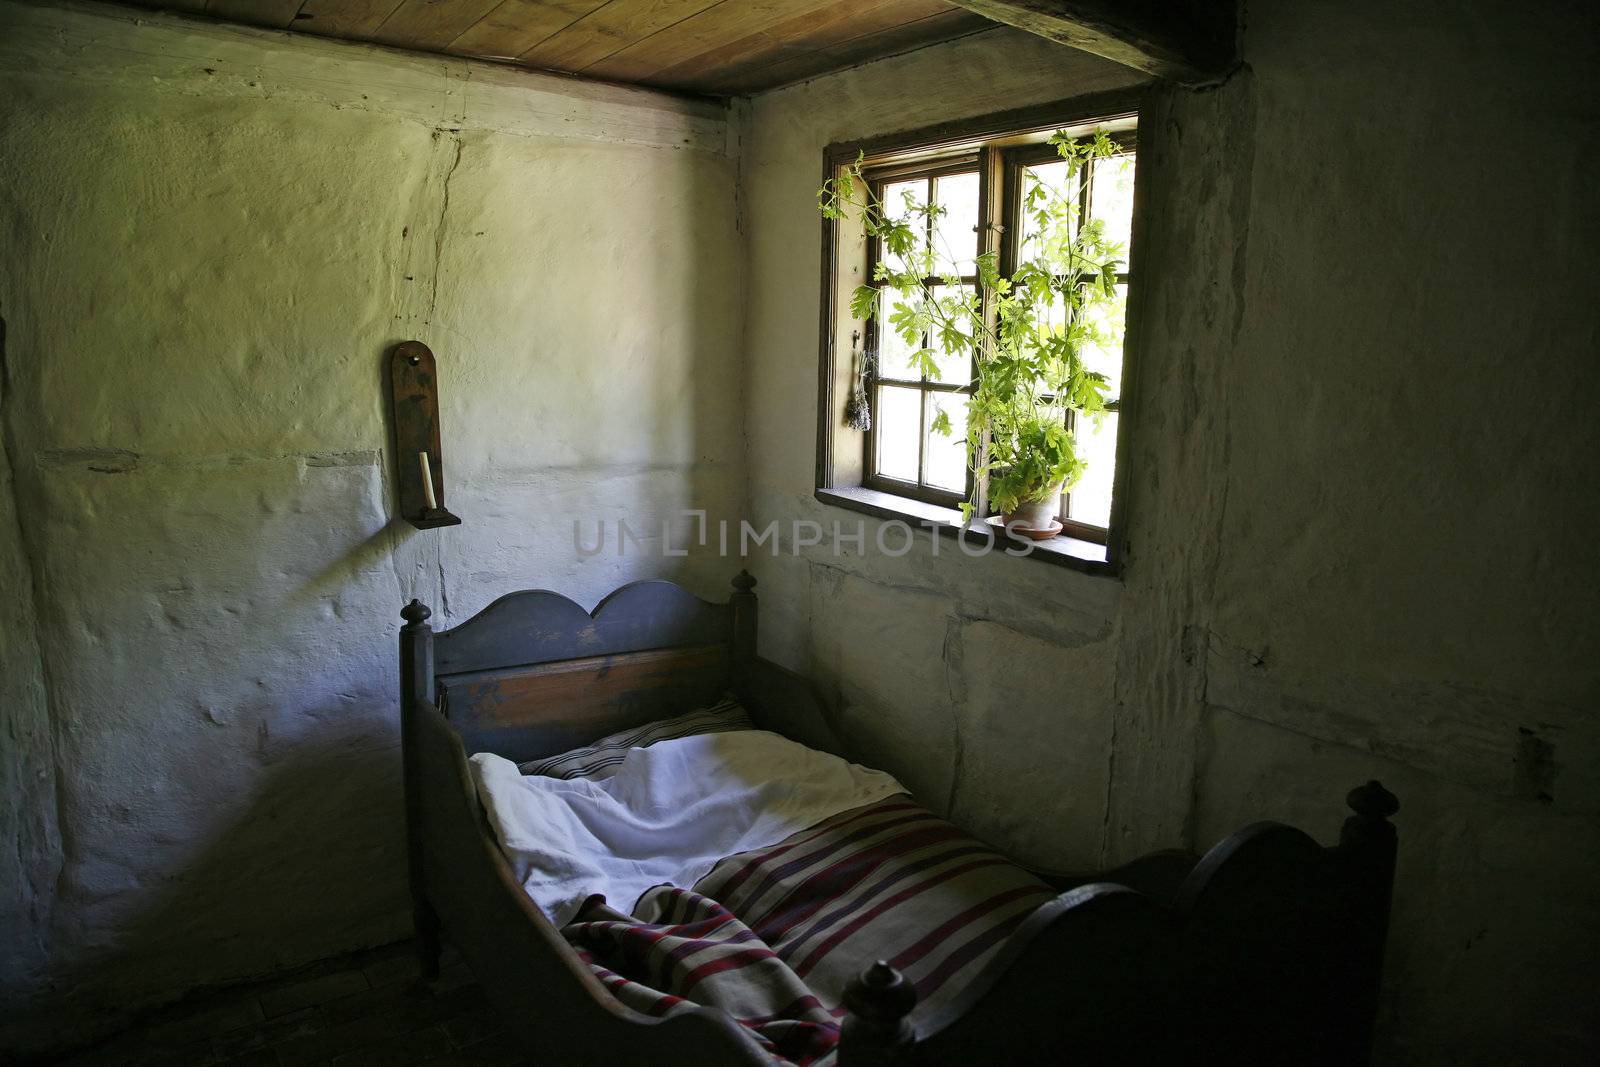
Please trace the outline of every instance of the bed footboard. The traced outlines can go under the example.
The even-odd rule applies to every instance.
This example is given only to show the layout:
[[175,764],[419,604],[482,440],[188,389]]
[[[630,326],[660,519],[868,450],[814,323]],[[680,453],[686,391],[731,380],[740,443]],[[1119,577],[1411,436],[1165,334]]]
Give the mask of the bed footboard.
[[863,973],[851,990],[852,1005],[865,1013],[870,1024],[845,1030],[840,1065],[1083,1062],[1277,1063],[1355,1065],[1369,1061],[1394,871],[1396,836],[1389,819],[1399,802],[1375,781],[1349,795],[1352,810],[1337,846],[1323,847],[1297,829],[1274,823],[1258,823],[1227,837],[1198,862],[1170,900],[1105,880],[1070,888],[1031,916],[963,994],[934,1017],[918,1018],[894,969],[880,964]]

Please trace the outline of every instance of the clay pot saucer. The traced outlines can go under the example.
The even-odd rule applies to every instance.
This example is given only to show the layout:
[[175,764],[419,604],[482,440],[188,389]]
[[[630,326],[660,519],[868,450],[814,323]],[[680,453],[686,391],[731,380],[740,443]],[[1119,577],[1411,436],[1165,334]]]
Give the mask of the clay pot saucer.
[[1016,536],[1038,541],[1047,540],[1061,533],[1064,528],[1063,523],[1056,519],[1051,519],[1049,526],[1041,528],[1020,524],[1013,525],[1008,531],[1003,516],[990,516],[985,520],[988,524],[1002,531]]

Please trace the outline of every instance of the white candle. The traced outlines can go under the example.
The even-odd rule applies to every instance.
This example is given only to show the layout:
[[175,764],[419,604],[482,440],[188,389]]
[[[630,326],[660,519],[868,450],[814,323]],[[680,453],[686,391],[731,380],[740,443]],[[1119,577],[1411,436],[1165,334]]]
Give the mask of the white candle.
[[427,508],[431,510],[438,508],[433,482],[429,457],[427,451],[419,452],[419,460],[424,494]]

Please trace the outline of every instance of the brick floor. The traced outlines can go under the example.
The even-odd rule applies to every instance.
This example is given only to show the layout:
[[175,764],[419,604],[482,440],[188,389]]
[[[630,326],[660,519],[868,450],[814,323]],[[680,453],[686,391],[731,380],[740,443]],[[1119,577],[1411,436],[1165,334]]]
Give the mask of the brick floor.
[[529,1062],[488,1004],[482,990],[464,964],[447,952],[438,982],[420,987],[410,942],[318,963],[283,978],[195,996],[150,1014],[135,1027],[93,1047],[54,1061],[61,1067],[179,1067],[183,1065],[228,1065],[232,1067],[344,1067],[432,1065],[520,1065]]

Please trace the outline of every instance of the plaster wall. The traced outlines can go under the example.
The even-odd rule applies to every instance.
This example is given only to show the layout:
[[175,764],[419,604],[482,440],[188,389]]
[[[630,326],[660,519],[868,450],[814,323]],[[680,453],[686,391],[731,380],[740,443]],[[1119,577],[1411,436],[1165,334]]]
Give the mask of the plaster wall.
[[[1310,0],[1248,5],[1241,68],[1218,87],[1153,91],[1141,120],[1130,404],[1134,426],[1126,567],[1120,579],[1095,578],[1024,559],[964,558],[949,542],[895,559],[845,542],[759,554],[764,653],[821,676],[839,701],[841,733],[966,825],[1024,859],[1064,867],[1115,863],[1156,847],[1203,847],[1252,819],[1281,818],[1332,840],[1348,788],[1376,776],[1401,796],[1401,858],[1379,1051],[1385,1063],[1591,1062],[1600,1050],[1593,975],[1600,960],[1600,721],[1600,558],[1593,550],[1600,454],[1597,321],[1590,297],[1600,240],[1588,176],[1596,166],[1594,11],[1579,5],[1352,5]],[[815,393],[819,258],[813,191],[825,144],[1104,89],[1125,77],[1114,68],[998,31],[757,97],[743,123],[749,241],[748,392],[752,521],[808,519],[854,532],[858,517],[812,499]]]
[[[711,596],[725,591],[730,565],[696,556],[663,560],[658,544],[586,557],[573,550],[573,519],[628,517],[646,531],[690,505],[732,514],[743,496],[735,168],[723,106],[477,64],[86,6],[38,6],[0,2],[0,300],[5,327],[0,480],[0,593],[6,604],[0,758],[0,874],[6,1044],[79,1036],[144,1001],[406,936],[393,636],[399,607],[415,595],[435,608],[435,625],[454,625],[506,590],[538,584],[593,602],[623,580],[668,572]],[[465,525],[422,533],[396,520],[384,395],[388,347],[415,336],[439,356],[447,502]]]

